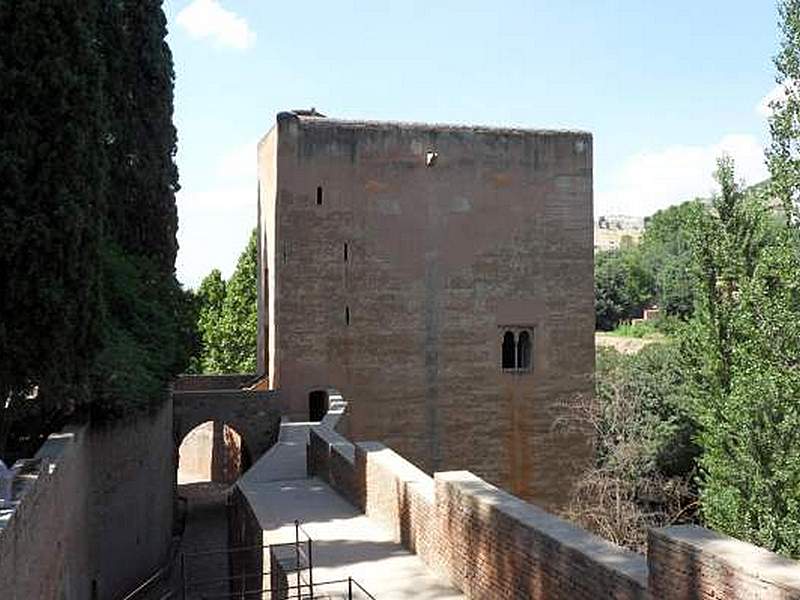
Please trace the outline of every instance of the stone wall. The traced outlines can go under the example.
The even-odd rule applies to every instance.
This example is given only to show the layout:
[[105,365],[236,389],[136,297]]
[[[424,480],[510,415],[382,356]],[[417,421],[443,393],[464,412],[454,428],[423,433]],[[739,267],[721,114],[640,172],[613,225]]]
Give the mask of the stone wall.
[[175,381],[173,387],[174,391],[201,391],[225,389],[239,389],[248,384],[254,382],[256,375],[253,373],[246,373],[242,374],[225,374],[203,375],[181,375]]
[[378,443],[351,443],[323,424],[312,429],[309,441],[309,473],[323,479],[367,515],[394,533],[395,539],[420,556],[428,565],[471,598],[531,598],[544,600],[613,598],[619,600],[800,599],[800,565],[753,546],[697,527],[674,527],[651,532],[648,558],[616,546],[503,491],[466,471],[436,473],[433,479],[388,448]]
[[89,515],[90,475],[86,427],[67,427],[62,432],[50,436],[33,460],[16,464],[23,469],[14,484],[14,497],[18,504],[13,511],[0,509],[0,595],[5,600],[27,600],[36,599],[83,600],[91,597],[91,581],[86,575],[89,570],[89,537],[83,534],[88,530]]
[[227,425],[236,431],[241,437],[243,453],[250,458],[245,464],[251,464],[273,445],[277,439],[281,416],[286,412],[281,393],[277,391],[266,391],[211,388],[207,389],[175,390],[172,395],[174,406],[174,433],[175,443],[179,445],[187,435],[197,426],[209,421]]
[[172,430],[172,402],[167,400],[149,414],[104,426],[92,426],[89,434],[92,479],[91,483],[90,510],[91,577],[97,582],[98,598],[115,598],[134,587],[167,561],[172,540],[176,481],[176,456]]
[[15,482],[15,499],[18,503],[13,511],[0,511],[0,596],[5,600],[57,600],[114,599],[120,597],[162,566],[168,557],[172,539],[175,479],[174,445],[172,439],[172,407],[169,401],[150,414],[105,426],[69,427],[51,436],[32,460]]
[[[350,434],[355,440],[381,440],[427,472],[465,468],[524,498],[556,506],[590,452],[585,435],[552,427],[558,415],[591,389],[594,355],[594,320],[592,282],[592,139],[589,133],[577,132],[346,121],[281,113],[275,126],[259,145],[259,362],[267,371],[271,386],[286,395],[291,420],[309,420],[309,392],[334,387],[351,403]],[[502,369],[501,349],[505,331],[532,333],[531,368]],[[434,165],[426,160],[428,151],[439,153]]]
[[261,589],[264,583],[264,553],[261,527],[248,501],[238,486],[234,485],[231,490],[228,502],[228,546],[231,551],[228,556],[231,581],[230,594],[240,595],[244,592]]
[[728,537],[700,527],[677,526],[662,530],[651,530],[648,540],[648,559],[652,597],[684,600],[753,600],[800,600],[800,563],[785,558],[748,543]]

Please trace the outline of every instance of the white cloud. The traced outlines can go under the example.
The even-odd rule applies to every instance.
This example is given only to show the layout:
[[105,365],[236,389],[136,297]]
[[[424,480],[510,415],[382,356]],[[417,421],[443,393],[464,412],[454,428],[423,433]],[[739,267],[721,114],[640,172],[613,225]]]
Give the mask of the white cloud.
[[768,174],[765,164],[763,148],[758,139],[751,135],[728,135],[715,144],[704,146],[678,145],[638,154],[628,158],[612,177],[609,186],[597,192],[595,211],[596,215],[609,214],[625,214],[639,216],[647,216],[660,209],[698,197],[709,197],[717,188],[713,176],[716,166],[716,160],[725,152],[735,160],[737,178],[752,184],[764,180]]
[[755,109],[758,115],[764,118],[768,118],[772,115],[773,111],[772,107],[770,106],[772,102],[784,102],[787,97],[787,90],[792,92],[795,98],[799,90],[794,80],[789,80],[775,85],[770,92],[763,97],[756,106]]
[[769,93],[762,98],[756,106],[756,111],[758,115],[764,118],[767,118],[771,116],[773,111],[770,104],[775,101],[783,101],[786,97],[786,91],[783,84],[777,84]]
[[246,19],[233,12],[222,7],[218,0],[193,0],[177,14],[176,22],[188,32],[190,36],[200,39],[210,38],[218,45],[240,50],[244,50],[253,46],[256,40],[256,34],[250,27]]

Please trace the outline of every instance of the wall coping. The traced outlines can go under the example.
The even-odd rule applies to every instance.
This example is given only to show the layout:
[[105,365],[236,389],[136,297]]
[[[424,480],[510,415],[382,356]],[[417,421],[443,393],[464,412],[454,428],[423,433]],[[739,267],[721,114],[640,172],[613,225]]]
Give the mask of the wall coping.
[[413,485],[428,499],[433,503],[435,494],[435,486],[433,478],[390,448],[380,443],[374,442],[361,442],[357,444],[359,450],[369,455],[369,460],[387,468],[403,483]]
[[648,585],[648,565],[645,557],[616,545],[544,510],[533,504],[524,501],[492,485],[468,471],[437,472],[434,476],[435,481],[444,483],[453,487],[466,496],[474,498],[479,512],[488,513],[494,510],[502,513],[533,531],[546,536],[610,570],[615,571],[635,581],[646,589]]
[[340,455],[350,463],[354,465],[355,461],[356,448],[354,444],[349,441],[343,436],[337,432],[331,429],[326,425],[316,425],[311,428],[312,432],[329,445],[331,452],[335,452]]
[[726,563],[738,572],[781,587],[796,590],[800,587],[800,562],[786,558],[756,545],[724,535],[702,527],[690,525],[681,525],[649,531],[651,536],[667,540],[671,543],[677,543],[686,548],[694,555],[701,554]]
[[86,425],[67,425],[61,431],[50,434],[32,459],[20,459],[15,462],[12,468],[15,472],[12,490],[12,500],[10,505],[0,508],[0,540],[6,530],[12,527],[16,516],[24,513],[27,509],[26,499],[35,498],[37,490],[41,487],[46,485],[50,477],[58,470],[59,462],[64,459],[67,451],[85,433]]

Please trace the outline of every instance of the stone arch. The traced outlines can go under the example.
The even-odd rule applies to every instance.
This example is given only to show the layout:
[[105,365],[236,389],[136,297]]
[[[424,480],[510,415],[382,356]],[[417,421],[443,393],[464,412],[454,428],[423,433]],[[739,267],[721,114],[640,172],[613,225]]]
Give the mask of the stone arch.
[[236,389],[211,389],[207,390],[173,391],[173,435],[175,443],[176,467],[178,450],[182,441],[197,426],[209,421],[226,424],[238,433],[249,456],[251,464],[258,460],[277,440],[281,416],[284,411],[281,402],[280,394],[276,391],[255,391]]
[[252,464],[252,456],[243,435],[228,423],[207,421],[192,428],[178,443],[178,483],[193,483],[206,481],[229,484],[235,482]]

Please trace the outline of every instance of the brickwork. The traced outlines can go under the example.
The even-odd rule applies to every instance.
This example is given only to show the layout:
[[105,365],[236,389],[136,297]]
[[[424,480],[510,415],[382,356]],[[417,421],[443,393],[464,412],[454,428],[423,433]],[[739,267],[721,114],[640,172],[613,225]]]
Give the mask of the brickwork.
[[20,503],[12,511],[0,510],[0,596],[5,600],[53,600],[114,599],[122,596],[164,564],[169,554],[172,537],[175,479],[175,468],[172,437],[172,404],[165,401],[152,412],[103,426],[68,427],[51,436],[15,480],[15,500]]
[[260,589],[264,586],[264,565],[263,536],[261,526],[248,501],[238,486],[234,485],[231,489],[228,505],[228,546],[232,550],[228,556],[229,560],[229,572],[231,579],[230,593],[234,595],[241,595],[245,592]]
[[800,600],[800,566],[797,562],[776,555],[756,546],[698,527],[678,526],[662,530],[651,530],[648,541],[649,583],[653,598],[666,598],[678,600],[752,600]]
[[220,389],[225,390],[239,389],[253,382],[256,378],[255,373],[246,373],[244,374],[226,374],[204,375],[182,375],[176,378],[173,385],[173,389],[177,391],[203,391]]
[[377,523],[392,532],[396,540],[420,556],[427,565],[473,599],[526,598],[546,600],[612,598],[616,600],[730,600],[800,600],[800,565],[756,547],[697,527],[674,527],[651,532],[647,559],[616,546],[511,495],[468,472],[442,472],[431,478],[382,444],[363,442],[352,444],[322,424],[311,429],[309,443],[309,473],[323,479]]
[[[588,133],[345,121],[283,113],[259,146],[259,359],[273,387],[285,394],[291,419],[307,420],[310,390],[336,388],[352,405],[348,434],[357,440],[379,439],[427,472],[465,468],[523,497],[547,505],[558,505],[589,451],[586,436],[554,431],[553,422],[580,394],[590,392],[594,360],[592,270],[592,139]],[[532,333],[532,368],[503,370],[501,352],[504,330]]]
[[86,511],[90,477],[86,455],[86,427],[67,429],[49,438],[31,463],[15,481],[15,499],[20,502],[11,516],[4,515],[0,522],[0,593],[4,600],[54,599],[59,598],[90,598],[90,581],[85,575],[89,570],[89,558],[88,537],[79,533],[87,530],[88,516]]
[[243,446],[253,462],[274,444],[277,438],[281,416],[286,411],[280,392],[214,388],[213,383],[210,389],[193,389],[185,391],[173,390],[174,414],[174,439],[178,447],[188,433],[198,426],[208,421],[230,425],[241,437]]
[[436,496],[441,560],[453,583],[472,598],[594,599],[599,598],[642,599],[648,596],[645,558],[622,549],[510,495],[467,472],[436,473]]

